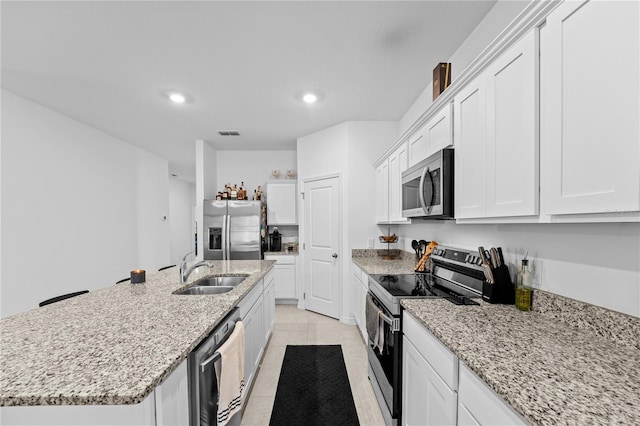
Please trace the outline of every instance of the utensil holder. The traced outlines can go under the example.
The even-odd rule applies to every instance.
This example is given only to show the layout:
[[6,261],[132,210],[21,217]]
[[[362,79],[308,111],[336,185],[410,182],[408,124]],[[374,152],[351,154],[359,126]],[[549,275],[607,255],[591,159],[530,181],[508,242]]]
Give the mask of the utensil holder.
[[515,291],[507,265],[503,264],[497,268],[490,268],[495,282],[492,284],[485,280],[483,284],[482,299],[488,303],[497,304],[515,304]]

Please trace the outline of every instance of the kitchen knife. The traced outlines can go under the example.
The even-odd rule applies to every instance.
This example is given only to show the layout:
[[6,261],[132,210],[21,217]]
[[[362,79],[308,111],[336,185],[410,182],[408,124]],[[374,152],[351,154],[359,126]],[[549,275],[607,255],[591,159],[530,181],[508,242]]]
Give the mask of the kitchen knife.
[[483,270],[486,280],[489,284],[493,284],[494,282],[494,278],[492,273],[491,268],[487,254],[488,252],[481,245],[478,249],[479,254],[482,261],[482,266]]
[[497,249],[500,262],[501,265],[504,265],[505,263],[501,247],[498,247]]
[[498,253],[496,249],[492,247],[490,250],[490,254],[491,262],[493,268],[496,269],[500,266]]

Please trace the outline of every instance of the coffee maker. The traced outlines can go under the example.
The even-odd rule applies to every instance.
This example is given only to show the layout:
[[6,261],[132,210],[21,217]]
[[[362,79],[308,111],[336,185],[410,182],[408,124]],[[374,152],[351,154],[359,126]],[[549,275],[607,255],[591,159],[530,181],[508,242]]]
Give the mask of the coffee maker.
[[282,236],[279,232],[277,227],[274,227],[273,231],[270,235],[269,233],[270,241],[270,251],[274,252],[278,252],[281,251],[282,247],[281,242],[282,244]]

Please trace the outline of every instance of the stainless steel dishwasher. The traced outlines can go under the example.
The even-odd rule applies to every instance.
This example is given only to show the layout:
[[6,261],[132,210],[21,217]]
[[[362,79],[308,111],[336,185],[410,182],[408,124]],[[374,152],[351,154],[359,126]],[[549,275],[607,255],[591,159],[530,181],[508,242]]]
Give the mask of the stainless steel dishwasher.
[[212,426],[217,424],[217,417],[219,394],[215,366],[215,362],[221,357],[217,349],[224,343],[234,330],[235,323],[241,319],[238,309],[234,308],[211,333],[206,339],[189,354],[188,359],[189,394],[189,417],[191,426]]

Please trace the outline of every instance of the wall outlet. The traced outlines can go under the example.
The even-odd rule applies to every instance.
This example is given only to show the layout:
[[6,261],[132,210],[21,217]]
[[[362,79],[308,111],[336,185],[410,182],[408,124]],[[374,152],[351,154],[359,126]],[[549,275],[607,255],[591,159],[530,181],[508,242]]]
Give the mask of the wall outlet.
[[367,241],[367,248],[372,249],[375,247],[375,239],[373,238],[369,238]]

